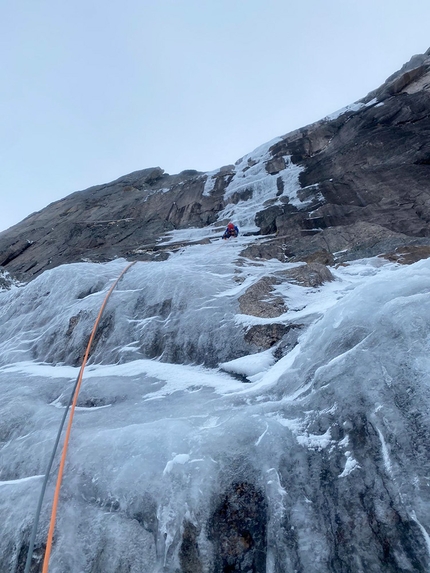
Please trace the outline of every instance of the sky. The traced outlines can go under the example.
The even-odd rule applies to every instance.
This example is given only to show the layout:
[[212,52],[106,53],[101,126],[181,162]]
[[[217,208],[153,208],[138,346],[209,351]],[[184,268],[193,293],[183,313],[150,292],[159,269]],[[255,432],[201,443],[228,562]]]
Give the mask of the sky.
[[108,182],[135,170],[159,166],[172,175],[186,169],[210,171],[233,162],[267,141],[315,121],[367,95],[415,54],[425,52],[430,46],[430,2],[426,0],[302,0],[140,0],[0,0],[0,187],[1,191],[0,232],[32,213],[75,191]]

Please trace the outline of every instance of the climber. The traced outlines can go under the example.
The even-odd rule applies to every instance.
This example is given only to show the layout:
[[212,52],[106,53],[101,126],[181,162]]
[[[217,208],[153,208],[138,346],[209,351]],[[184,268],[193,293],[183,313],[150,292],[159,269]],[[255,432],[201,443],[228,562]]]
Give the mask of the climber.
[[237,237],[239,234],[239,230],[237,226],[230,222],[227,227],[222,237],[222,239],[228,239],[231,237]]

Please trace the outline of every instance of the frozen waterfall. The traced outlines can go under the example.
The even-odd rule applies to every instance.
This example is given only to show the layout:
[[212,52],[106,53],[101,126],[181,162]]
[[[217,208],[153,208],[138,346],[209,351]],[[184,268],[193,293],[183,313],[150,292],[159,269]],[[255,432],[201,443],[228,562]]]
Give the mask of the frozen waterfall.
[[[238,299],[254,282],[292,266],[275,261],[250,261],[239,255],[247,238],[185,248],[159,263],[137,263],[123,278],[108,304],[84,380],[71,438],[50,565],[50,573],[191,573],[241,571],[264,573],[389,572],[430,571],[430,478],[429,469],[430,383],[430,260],[403,267],[378,258],[356,261],[332,271],[336,281],[313,288],[285,282],[275,287],[289,309],[277,319],[240,314]],[[104,295],[126,263],[120,259],[107,264],[68,264],[45,273],[31,283],[0,292],[0,503],[3,525],[0,546],[0,573],[21,572],[42,479],[64,409],[73,386],[88,336]],[[273,323],[303,325],[297,345],[278,360],[274,348],[260,352],[244,341],[243,332],[252,325]],[[36,544],[34,571],[39,571],[47,530],[54,483],[52,479],[44,503]]]

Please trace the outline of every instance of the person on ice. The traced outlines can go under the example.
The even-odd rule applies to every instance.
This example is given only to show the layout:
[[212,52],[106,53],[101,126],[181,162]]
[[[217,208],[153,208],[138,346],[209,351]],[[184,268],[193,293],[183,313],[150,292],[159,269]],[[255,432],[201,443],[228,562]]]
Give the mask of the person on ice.
[[237,226],[230,222],[227,227],[222,237],[222,239],[228,239],[231,237],[237,237],[239,234],[239,230]]

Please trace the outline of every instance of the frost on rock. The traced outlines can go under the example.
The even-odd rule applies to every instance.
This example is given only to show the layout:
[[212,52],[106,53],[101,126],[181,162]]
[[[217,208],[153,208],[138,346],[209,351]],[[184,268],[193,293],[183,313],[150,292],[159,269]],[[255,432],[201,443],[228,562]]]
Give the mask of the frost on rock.
[[8,290],[14,286],[19,286],[23,284],[20,282],[12,277],[9,272],[4,269],[3,270],[0,266],[0,291],[4,290]]

